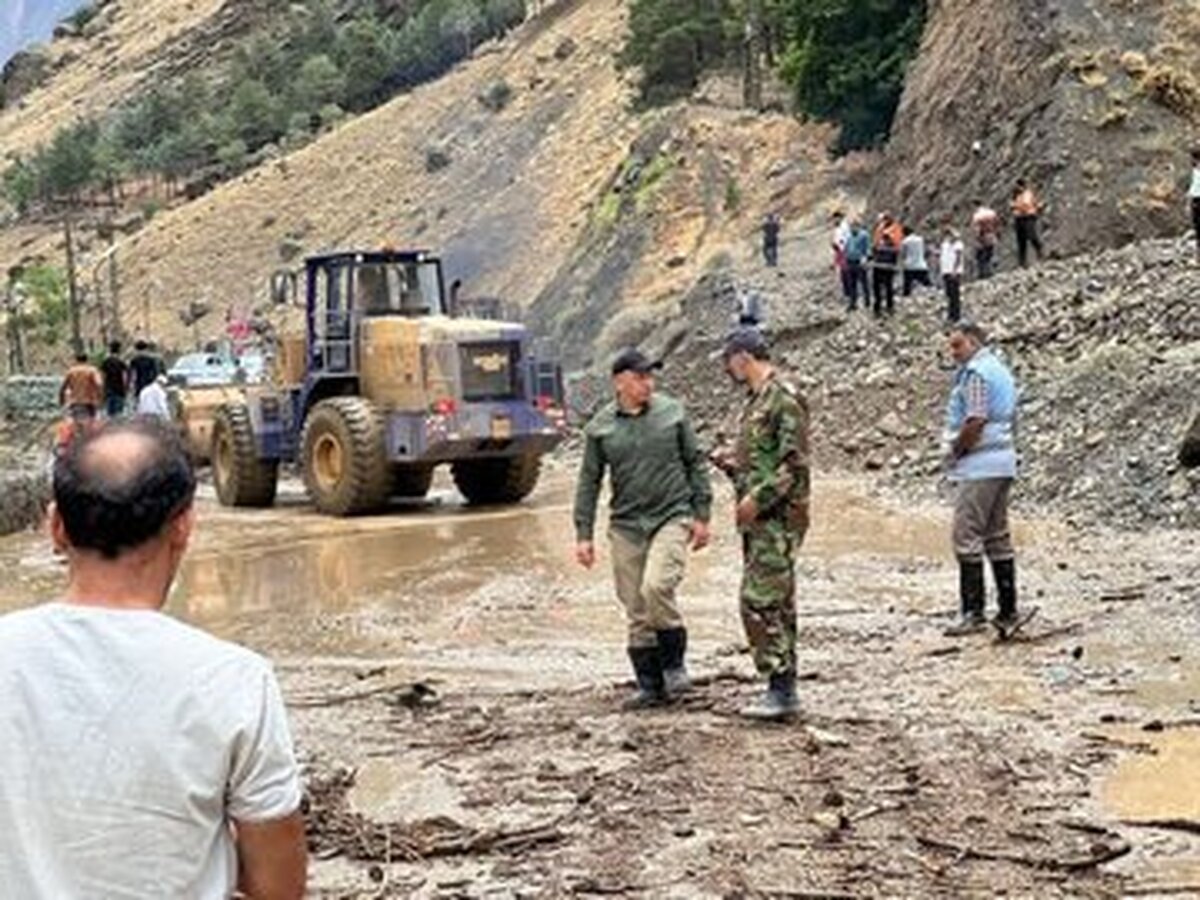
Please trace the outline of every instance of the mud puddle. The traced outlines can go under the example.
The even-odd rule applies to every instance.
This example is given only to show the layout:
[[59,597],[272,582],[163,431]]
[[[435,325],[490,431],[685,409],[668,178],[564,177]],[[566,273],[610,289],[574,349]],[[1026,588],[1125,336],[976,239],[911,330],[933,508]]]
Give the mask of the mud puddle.
[[[574,683],[624,672],[622,619],[611,593],[606,541],[600,537],[601,561],[591,574],[573,565],[574,536],[570,516],[574,471],[552,467],[531,500],[514,508],[477,510],[467,506],[442,482],[426,502],[399,506],[385,516],[340,520],[315,515],[292,484],[271,511],[232,511],[218,507],[206,491],[201,494],[198,534],[167,607],[171,613],[221,636],[239,640],[286,664],[357,666],[368,660],[404,666],[418,677],[441,677],[468,672],[473,682],[505,686]],[[936,511],[905,514],[870,496],[859,482],[833,479],[817,486],[814,527],[804,549],[804,563],[815,581],[805,602],[814,609],[845,607],[845,579],[859,579],[870,609],[873,595],[926,608],[945,601],[916,587],[883,582],[871,574],[883,558],[915,574],[936,566],[946,553],[946,524]],[[694,558],[682,593],[697,649],[711,651],[741,636],[736,607],[738,546],[727,519],[728,497],[719,497],[713,547]],[[53,598],[61,582],[61,566],[38,534],[0,540],[0,566],[14,575],[0,586],[0,610]]]

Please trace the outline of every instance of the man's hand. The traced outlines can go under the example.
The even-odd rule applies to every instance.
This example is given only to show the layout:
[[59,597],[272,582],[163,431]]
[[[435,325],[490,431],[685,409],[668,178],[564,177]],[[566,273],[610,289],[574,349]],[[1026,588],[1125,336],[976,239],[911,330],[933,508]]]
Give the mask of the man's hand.
[[709,524],[706,522],[698,520],[693,520],[691,527],[691,549],[696,552],[702,549],[709,545],[711,534]]
[[579,541],[576,546],[575,555],[577,563],[586,569],[591,569],[595,562],[595,549],[593,541]]
[[758,517],[759,511],[756,503],[753,497],[747,496],[739,502],[736,508],[735,520],[738,527],[743,528],[754,522]]

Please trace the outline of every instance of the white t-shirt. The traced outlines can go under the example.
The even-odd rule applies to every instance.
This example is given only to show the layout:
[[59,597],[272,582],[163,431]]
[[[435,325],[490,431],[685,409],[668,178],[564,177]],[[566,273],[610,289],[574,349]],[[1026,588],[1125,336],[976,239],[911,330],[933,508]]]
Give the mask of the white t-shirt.
[[137,397],[137,415],[152,416],[164,419],[170,419],[171,415],[166,392],[160,383],[156,381],[144,387]]
[[926,271],[928,267],[924,237],[914,233],[903,238],[900,247],[902,268],[907,271]]
[[834,246],[840,250],[844,250],[851,234],[851,228],[849,222],[843,219],[836,227],[833,235],[832,242]]
[[941,245],[940,258],[940,270],[942,275],[962,275],[964,270],[964,242],[960,239],[945,239]]
[[1189,197],[1193,199],[1200,199],[1200,166],[1193,168],[1190,188],[1189,193]]
[[300,803],[299,779],[279,689],[270,665],[254,652],[212,637],[159,612],[104,609],[54,603],[0,617],[0,893],[9,898],[176,898],[226,900],[236,887],[236,861],[229,820],[266,821],[292,814]]

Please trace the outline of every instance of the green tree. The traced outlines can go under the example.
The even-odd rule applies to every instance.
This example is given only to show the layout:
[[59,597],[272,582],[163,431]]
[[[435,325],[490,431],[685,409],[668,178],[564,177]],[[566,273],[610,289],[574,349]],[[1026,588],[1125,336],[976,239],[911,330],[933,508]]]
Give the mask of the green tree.
[[163,85],[155,84],[137,101],[122,109],[117,115],[114,127],[116,140],[143,171],[151,171],[147,153],[164,135],[179,130],[181,118],[176,97]]
[[687,94],[694,89],[703,71],[725,63],[731,48],[729,34],[737,31],[737,12],[727,0],[632,0],[629,15],[629,39],[619,59],[620,64],[641,68],[641,95],[644,102],[650,104],[666,102]]
[[18,324],[23,332],[44,345],[53,346],[61,343],[69,318],[67,277],[61,268],[48,265],[33,265],[23,269],[20,275],[15,281],[15,285],[23,301],[18,317]]
[[237,85],[230,99],[230,118],[238,136],[250,148],[257,148],[279,137],[282,131],[280,120],[280,107],[275,98],[262,82],[254,80],[246,80]]
[[301,110],[314,112],[327,103],[336,103],[342,96],[346,86],[346,81],[336,63],[326,54],[322,53],[307,58],[300,68],[295,89]]
[[247,164],[249,149],[244,141],[239,138],[236,138],[220,147],[217,152],[217,160],[227,175],[232,176],[243,170]]
[[294,7],[292,19],[289,24],[289,44],[302,59],[324,53],[333,45],[337,37],[338,28],[337,15],[329,0],[310,0],[302,6]]
[[95,171],[97,183],[114,197],[121,182],[132,172],[132,158],[121,144],[114,127],[103,128],[96,145],[95,156]]
[[322,106],[318,113],[319,118],[322,129],[328,129],[332,128],[345,119],[345,111],[339,106],[335,104],[327,104]]
[[17,155],[3,174],[1,183],[4,197],[20,216],[26,214],[39,194],[39,174],[34,164]]
[[197,120],[174,133],[166,135],[155,146],[153,155],[156,169],[168,183],[173,183],[193,172],[207,161],[205,138],[201,129],[201,122]]
[[444,39],[455,43],[460,59],[468,56],[473,48],[476,35],[481,32],[485,24],[484,16],[474,0],[452,0],[441,20],[441,31]]
[[293,62],[282,40],[274,35],[260,34],[242,42],[235,51],[229,80],[234,86],[246,82],[259,82],[275,95],[282,94],[287,88],[294,73]]
[[47,193],[52,198],[75,200],[83,189],[91,185],[96,177],[97,165],[96,152],[100,133],[98,125],[93,120],[85,120],[57,132],[48,149],[44,162],[43,176]]
[[368,17],[359,17],[346,24],[339,32],[334,49],[334,57],[339,68],[345,77],[346,88],[343,100],[346,107],[356,111],[368,110],[385,95],[384,87],[392,71],[389,34],[378,20]]
[[926,12],[925,0],[791,0],[783,15],[790,41],[780,71],[795,92],[797,107],[815,117],[837,121],[842,127],[839,148],[845,150],[877,145],[887,138],[903,86],[906,69],[918,46]]
[[489,35],[495,35],[504,33],[520,24],[524,20],[526,12],[524,0],[483,0],[482,11],[485,22],[485,27]]

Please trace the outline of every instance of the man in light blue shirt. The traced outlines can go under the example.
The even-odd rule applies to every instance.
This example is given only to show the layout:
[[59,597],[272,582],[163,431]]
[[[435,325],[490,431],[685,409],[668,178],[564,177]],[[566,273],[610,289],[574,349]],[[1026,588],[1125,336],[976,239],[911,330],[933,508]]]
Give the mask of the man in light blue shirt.
[[1016,622],[1016,583],[1014,553],[1008,522],[1008,502],[1017,467],[1014,433],[1018,394],[1012,373],[986,345],[986,335],[978,325],[959,321],[949,333],[949,351],[958,365],[946,413],[946,436],[951,479],[957,484],[952,544],[960,567],[960,621],[947,632],[952,635],[968,634],[984,627],[985,590],[984,557],[990,561],[996,584],[999,610],[995,621],[1002,627]]
[[847,277],[849,284],[848,311],[853,312],[857,307],[859,292],[861,288],[865,306],[869,301],[869,292],[866,265],[871,250],[870,237],[860,219],[856,218],[852,221],[850,233],[845,248],[845,260],[848,273]]

